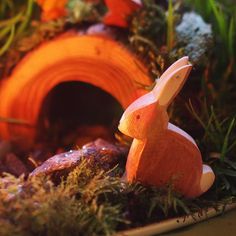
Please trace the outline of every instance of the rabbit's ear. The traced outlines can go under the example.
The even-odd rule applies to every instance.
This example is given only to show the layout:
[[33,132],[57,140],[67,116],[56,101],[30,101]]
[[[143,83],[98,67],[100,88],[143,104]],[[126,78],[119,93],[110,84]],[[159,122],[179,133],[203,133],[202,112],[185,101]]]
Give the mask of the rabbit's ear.
[[179,68],[173,72],[169,75],[155,87],[152,91],[154,95],[157,100],[159,105],[164,106],[168,106],[181,89],[191,70],[192,66],[192,65],[188,64],[190,65],[185,65]]
[[168,76],[181,67],[185,65],[188,65],[189,64],[189,60],[188,56],[185,56],[181,58],[174,63],[163,73],[159,79],[156,79],[156,83],[155,87],[157,87],[161,85],[159,84],[163,82],[163,80],[168,79]]
[[183,57],[178,60],[174,63],[161,75],[160,80],[161,80],[167,77],[171,74],[176,70],[185,65],[188,65],[189,64],[189,60],[188,56],[184,56],[186,57]]

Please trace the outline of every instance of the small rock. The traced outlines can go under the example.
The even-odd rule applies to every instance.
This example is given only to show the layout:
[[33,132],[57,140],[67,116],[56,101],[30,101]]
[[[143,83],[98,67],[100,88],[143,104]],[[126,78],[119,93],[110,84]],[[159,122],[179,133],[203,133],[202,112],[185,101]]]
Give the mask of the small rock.
[[91,155],[93,152],[93,157],[95,161],[96,161],[106,169],[105,166],[108,165],[108,166],[107,170],[113,167],[119,163],[120,161],[125,160],[126,162],[126,158],[128,154],[128,150],[127,146],[125,146],[118,144],[113,144],[106,141],[102,139],[98,139],[93,142],[91,142],[83,146],[82,150],[87,153]]
[[112,38],[114,37],[114,33],[115,31],[114,29],[101,23],[100,23],[92,25],[88,28],[86,33],[89,35],[99,35],[108,36]]
[[88,158],[91,164],[91,165],[95,165],[100,167],[106,171],[109,170],[118,164],[125,166],[126,157],[128,153],[128,147],[122,146],[118,144],[112,144],[108,142],[101,139],[98,139],[95,141],[85,145],[79,150],[72,150],[64,153],[58,154],[52,157],[47,160],[40,166],[35,169],[29,176],[35,176],[43,174],[51,175],[53,181],[57,183],[60,181],[61,176],[65,176],[77,166],[79,165],[82,158]]
[[32,172],[31,172],[30,176],[33,176],[43,174],[50,175],[57,172],[65,171],[69,170],[74,167],[78,165],[81,159],[82,152],[80,151],[82,150],[75,151],[77,150],[71,150],[71,151],[55,155],[44,162],[39,166]]
[[194,12],[184,13],[181,23],[176,27],[176,35],[178,44],[178,48],[182,46],[184,50],[184,55],[188,55],[190,59],[191,62],[195,64],[195,63],[199,64],[202,60],[206,59],[205,56],[208,50],[212,47],[213,41],[213,37],[211,25],[206,23],[202,18],[202,17]]

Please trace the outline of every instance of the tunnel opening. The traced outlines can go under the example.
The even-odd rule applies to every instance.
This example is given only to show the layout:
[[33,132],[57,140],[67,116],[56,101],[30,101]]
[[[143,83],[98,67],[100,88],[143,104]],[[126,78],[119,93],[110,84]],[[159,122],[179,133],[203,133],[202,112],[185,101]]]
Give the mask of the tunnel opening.
[[109,141],[114,141],[114,133],[116,132],[118,123],[123,111],[122,107],[114,97],[103,90],[97,87],[87,83],[75,81],[65,82],[59,84],[50,91],[43,101],[39,115],[36,141],[45,143],[49,146],[57,148],[62,147],[66,149],[83,146],[82,145],[98,138],[102,138]]

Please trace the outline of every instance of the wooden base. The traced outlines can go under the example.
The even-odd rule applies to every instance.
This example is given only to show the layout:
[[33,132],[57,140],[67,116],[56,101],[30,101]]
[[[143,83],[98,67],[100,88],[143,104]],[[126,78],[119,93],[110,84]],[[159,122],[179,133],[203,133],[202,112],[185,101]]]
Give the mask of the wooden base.
[[201,222],[219,215],[223,213],[236,208],[236,203],[231,203],[233,204],[225,205],[221,205],[216,212],[215,208],[210,208],[200,216],[199,213],[196,213],[191,216],[187,216],[179,217],[167,220],[157,223],[142,227],[120,232],[114,235],[117,236],[142,236],[157,235],[181,228]]

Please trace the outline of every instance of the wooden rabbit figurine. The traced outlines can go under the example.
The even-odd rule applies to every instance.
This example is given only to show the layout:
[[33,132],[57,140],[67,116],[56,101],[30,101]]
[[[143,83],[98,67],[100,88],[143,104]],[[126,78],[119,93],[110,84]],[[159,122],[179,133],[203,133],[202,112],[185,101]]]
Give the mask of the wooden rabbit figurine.
[[172,183],[176,191],[180,192],[186,197],[197,197],[209,189],[214,182],[215,176],[212,170],[209,166],[203,164],[201,154],[194,140],[184,131],[170,123],[168,123],[169,119],[167,112],[167,108],[171,102],[181,89],[192,67],[188,61],[188,57],[183,57],[166,70],[159,80],[151,92],[144,95],[135,101],[127,108],[122,117],[118,128],[123,133],[134,138],[130,149],[126,166],[126,177],[129,182],[139,181],[145,184],[154,185],[160,187],[168,183]]

